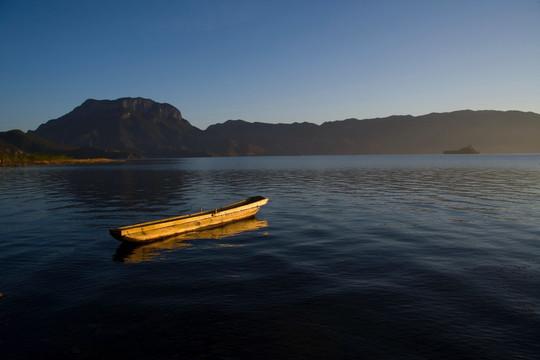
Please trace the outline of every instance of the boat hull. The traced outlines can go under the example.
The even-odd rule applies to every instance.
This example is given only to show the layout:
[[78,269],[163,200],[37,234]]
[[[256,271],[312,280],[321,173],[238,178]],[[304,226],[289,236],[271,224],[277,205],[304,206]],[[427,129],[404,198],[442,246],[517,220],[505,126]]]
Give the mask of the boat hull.
[[225,224],[220,226],[207,228],[171,236],[161,240],[144,243],[138,243],[122,242],[113,257],[114,261],[126,263],[137,263],[157,260],[161,258],[164,254],[181,248],[191,246],[190,241],[200,239],[211,239],[216,240],[215,245],[219,247],[240,246],[244,246],[240,243],[234,244],[228,244],[227,239],[243,233],[264,228],[268,226],[268,221],[259,220],[255,217],[241,220]]
[[142,243],[156,241],[180,234],[218,226],[254,216],[262,206],[268,202],[267,198],[258,196],[249,198],[233,204],[203,212],[154,221],[115,228],[109,230],[110,234],[115,238],[123,242]]

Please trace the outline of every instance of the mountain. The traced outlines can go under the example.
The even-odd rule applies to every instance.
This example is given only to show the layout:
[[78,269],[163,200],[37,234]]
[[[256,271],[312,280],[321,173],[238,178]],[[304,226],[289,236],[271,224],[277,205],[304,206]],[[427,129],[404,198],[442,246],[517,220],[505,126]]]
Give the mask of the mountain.
[[189,156],[198,155],[193,150],[202,131],[191,125],[187,120],[183,119],[180,111],[171,105],[154,102],[150,99],[136,98],[121,98],[116,100],[99,100],[89,99],[69,113],[57,119],[53,119],[40,126],[32,133],[59,143],[80,147],[84,146],[138,153],[150,156]]
[[337,144],[332,144],[331,149],[340,153],[393,154],[439,154],[448,149],[461,148],[469,144],[482,153],[535,153],[540,152],[540,114],[512,111],[478,111],[464,110],[446,113],[434,113],[415,117],[411,116],[393,116],[381,119],[359,120],[355,119],[322,124],[320,129],[324,129],[326,139],[340,140]]
[[407,115],[363,120],[353,119],[326,122],[320,125],[309,123],[275,124],[232,120],[210,126],[203,131],[191,125],[174,106],[140,98],[122,98],[115,100],[88,100],[68,114],[43,124],[27,135],[37,135],[64,145],[94,147],[136,153],[152,157],[215,156],[376,154],[441,154],[448,149],[460,149],[469,144],[481,153],[540,153],[540,115],[532,112],[508,111],[473,111],[469,110],[413,116]]
[[477,111],[466,110],[447,113],[436,113],[420,116],[393,116],[382,118],[362,120],[354,119],[326,122],[319,126],[311,123],[275,124],[250,123],[238,120],[210,126],[204,134],[216,140],[215,147],[212,152],[223,156],[232,155],[303,155],[376,154],[440,154],[447,149],[458,149],[470,144],[482,153],[540,153],[540,114],[515,111]]

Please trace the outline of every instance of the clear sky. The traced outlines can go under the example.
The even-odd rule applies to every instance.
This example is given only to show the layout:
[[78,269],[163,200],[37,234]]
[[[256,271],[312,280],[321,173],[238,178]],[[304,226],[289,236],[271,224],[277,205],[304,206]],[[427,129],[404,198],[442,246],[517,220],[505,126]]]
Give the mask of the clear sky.
[[360,119],[402,114],[416,115],[466,109],[518,110],[540,112],[540,0],[220,0],[84,1],[0,0],[0,131],[35,129],[42,123],[67,113],[87,99],[116,99],[122,97],[143,97],[172,104],[195,126],[201,128],[230,119],[275,123],[310,122],[317,123],[354,117]]

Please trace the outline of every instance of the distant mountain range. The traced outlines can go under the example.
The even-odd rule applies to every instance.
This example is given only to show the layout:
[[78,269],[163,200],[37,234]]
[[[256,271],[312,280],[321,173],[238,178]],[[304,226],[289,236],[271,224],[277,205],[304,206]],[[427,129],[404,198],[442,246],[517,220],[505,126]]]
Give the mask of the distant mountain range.
[[392,116],[384,118],[360,120],[354,119],[326,122],[321,125],[306,122],[287,124],[252,123],[241,120],[230,120],[224,123],[213,125],[203,131],[191,125],[174,106],[142,98],[123,98],[115,100],[87,100],[68,114],[40,125],[37,129],[26,134],[20,131],[0,132],[0,151],[14,151],[64,153],[77,157],[89,155],[116,157],[138,156],[161,157],[212,156],[379,154],[440,154],[447,150],[460,149],[470,144],[481,153],[540,153],[540,114],[516,111],[473,111],[467,110],[418,116]]

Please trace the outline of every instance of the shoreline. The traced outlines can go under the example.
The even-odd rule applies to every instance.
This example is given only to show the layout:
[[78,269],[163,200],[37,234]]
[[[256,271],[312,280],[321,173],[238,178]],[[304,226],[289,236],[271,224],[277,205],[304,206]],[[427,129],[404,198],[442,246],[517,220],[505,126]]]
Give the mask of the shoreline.
[[125,160],[118,159],[100,158],[77,159],[67,158],[46,158],[42,159],[38,158],[37,159],[29,158],[6,159],[0,156],[0,167],[13,167],[36,166],[63,165],[81,165],[90,164],[105,163],[120,162],[124,162]]

